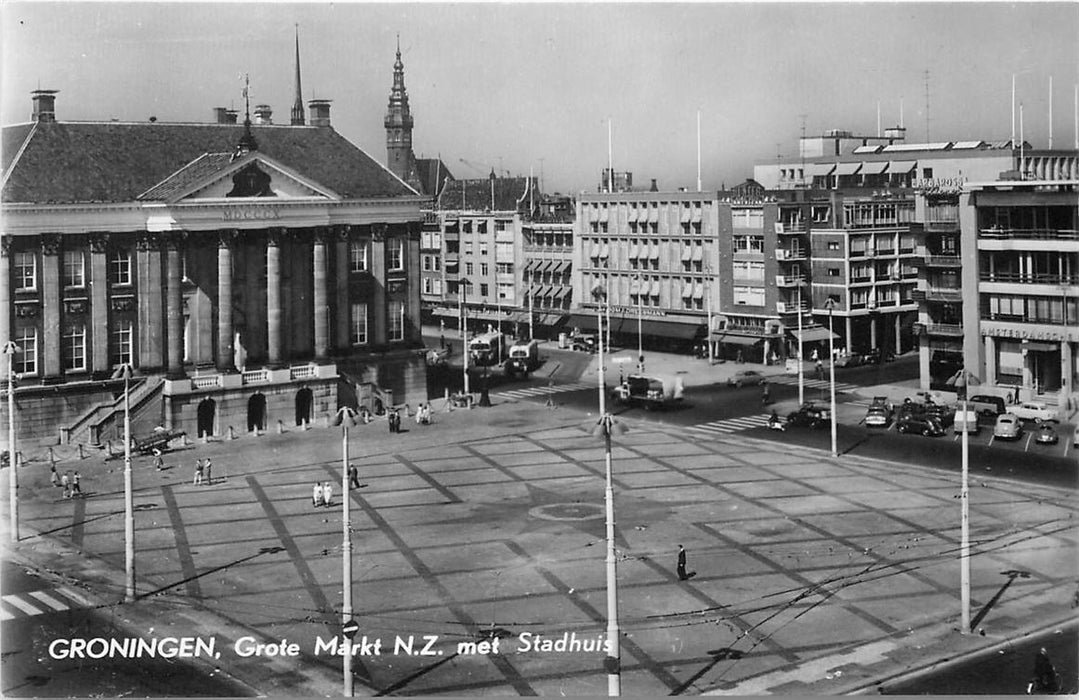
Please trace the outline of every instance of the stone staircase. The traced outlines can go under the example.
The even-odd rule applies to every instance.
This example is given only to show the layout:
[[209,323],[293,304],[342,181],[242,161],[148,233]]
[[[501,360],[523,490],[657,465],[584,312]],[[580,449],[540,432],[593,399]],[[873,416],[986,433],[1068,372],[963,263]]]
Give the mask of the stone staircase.
[[[86,411],[72,424],[66,428],[61,428],[61,443],[66,444],[85,443],[98,446],[105,440],[120,437],[123,431],[124,397],[122,389],[119,396],[113,400],[99,403]],[[155,375],[134,380],[134,385],[130,387],[130,413],[133,432],[139,432],[134,426],[144,423],[160,424],[161,420],[163,379]]]

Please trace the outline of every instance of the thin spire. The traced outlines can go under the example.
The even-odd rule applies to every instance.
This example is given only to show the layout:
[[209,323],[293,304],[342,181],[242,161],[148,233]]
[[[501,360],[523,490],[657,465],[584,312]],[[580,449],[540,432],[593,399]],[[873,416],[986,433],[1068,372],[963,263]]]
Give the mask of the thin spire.
[[245,109],[244,132],[238,145],[238,152],[242,155],[258,149],[257,143],[251,130],[249,87],[249,75],[245,73],[243,77],[244,81],[243,95],[245,102]]
[[298,31],[298,23],[295,26],[295,95],[294,102],[291,112],[291,125],[296,126],[305,126],[304,109],[302,97],[300,61]]

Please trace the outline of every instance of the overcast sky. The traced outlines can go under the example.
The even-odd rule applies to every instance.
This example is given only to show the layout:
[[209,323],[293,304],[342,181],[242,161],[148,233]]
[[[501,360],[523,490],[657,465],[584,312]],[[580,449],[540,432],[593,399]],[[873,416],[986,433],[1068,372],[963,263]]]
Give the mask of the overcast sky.
[[661,189],[696,186],[697,111],[701,113],[702,171],[704,189],[731,186],[752,175],[752,165],[796,155],[803,114],[808,135],[832,128],[876,134],[878,101],[884,127],[899,123],[901,102],[910,141],[925,142],[928,70],[929,140],[1008,139],[1011,133],[1011,80],[1016,75],[1018,100],[1024,103],[1024,136],[1037,147],[1048,147],[1051,79],[1054,147],[1075,147],[1074,95],[1079,79],[1079,3],[693,3],[442,4],[424,3],[22,3],[2,3],[2,85],[0,119],[5,126],[30,120],[30,92],[38,87],[59,90],[56,109],[59,120],[211,121],[213,106],[243,107],[239,74],[250,73],[252,103],[270,103],[277,123],[288,123],[293,96],[294,30],[299,24],[303,97],[332,99],[331,121],[337,130],[381,162],[385,161],[384,115],[392,79],[396,34],[400,34],[406,82],[415,121],[414,146],[418,156],[441,156],[457,177],[482,177],[492,166],[520,174],[542,170],[547,191],[594,190],[608,156],[607,123],[613,123],[613,167],[633,172],[635,185],[657,178]]

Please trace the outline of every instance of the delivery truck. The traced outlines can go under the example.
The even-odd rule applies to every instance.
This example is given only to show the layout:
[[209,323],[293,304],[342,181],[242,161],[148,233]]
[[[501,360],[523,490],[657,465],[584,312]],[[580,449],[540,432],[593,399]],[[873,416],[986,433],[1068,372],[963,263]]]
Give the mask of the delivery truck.
[[666,376],[631,374],[619,385],[612,391],[612,398],[621,403],[632,406],[639,405],[650,411],[665,408],[682,401],[684,389],[681,376]]

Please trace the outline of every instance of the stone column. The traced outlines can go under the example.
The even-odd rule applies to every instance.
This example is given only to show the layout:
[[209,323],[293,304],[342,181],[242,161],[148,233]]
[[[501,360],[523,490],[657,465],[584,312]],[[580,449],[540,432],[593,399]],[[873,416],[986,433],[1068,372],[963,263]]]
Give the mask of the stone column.
[[870,336],[870,350],[874,349],[878,347],[877,326],[877,318],[872,312],[868,317]]
[[896,314],[894,331],[895,335],[895,354],[898,355],[902,352],[901,344],[902,312]]
[[369,303],[371,327],[369,329],[370,342],[374,345],[384,345],[387,341],[386,267],[385,252],[386,235],[388,226],[384,224],[373,224],[371,228],[370,261],[370,271],[372,279],[371,296]]
[[7,235],[0,237],[0,347],[13,340],[12,327],[12,318],[14,311],[10,291],[10,267],[12,263],[11,246],[11,237]]
[[852,317],[848,315],[845,319],[845,329],[846,333],[844,341],[845,350],[848,355],[852,352],[852,340],[853,334],[852,325]]
[[[420,242],[422,226],[421,222],[409,222],[408,227],[409,234],[405,242],[404,256],[407,273],[406,292],[407,290],[406,317],[409,322],[405,329],[406,340],[412,342],[422,342],[421,311],[421,287],[420,252]],[[498,265],[494,263],[494,277],[495,297],[498,298]],[[494,247],[497,259],[497,243]],[[503,303],[503,310],[507,307],[507,303]]]
[[335,243],[335,281],[336,317],[336,331],[335,336],[336,346],[339,350],[346,351],[350,346],[350,316],[349,281],[350,275],[349,244],[350,226],[346,225],[335,227],[336,236]]
[[[995,338],[988,335],[984,337],[984,347],[985,361],[984,374],[981,378],[986,384],[995,385],[997,381],[997,373],[995,347]],[[978,368],[968,368],[976,374],[978,374]]]
[[137,348],[133,363],[137,367],[144,370],[154,370],[163,366],[163,324],[161,259],[160,240],[157,234],[143,233],[137,238],[135,260],[137,291]]
[[90,239],[91,254],[89,283],[90,287],[91,333],[92,343],[90,369],[96,373],[108,372],[110,367],[108,295],[107,260],[106,254],[109,237],[107,233],[93,234]]
[[272,367],[279,367],[282,363],[281,321],[282,317],[281,296],[280,249],[280,239],[284,233],[284,229],[272,229],[267,232],[266,255],[267,289],[267,362]]
[[57,234],[43,234],[41,238],[42,262],[41,288],[43,327],[42,362],[41,375],[44,378],[61,376],[61,284],[59,270],[59,256],[61,248],[61,237]]
[[1061,396],[1066,398],[1060,405],[1070,407],[1070,398],[1075,392],[1075,388],[1073,385],[1073,361],[1071,343],[1065,339],[1060,342],[1061,366]]
[[314,348],[315,360],[321,362],[327,358],[329,343],[329,321],[327,247],[328,229],[321,227],[316,230],[312,256],[313,266]]
[[183,377],[183,322],[181,276],[182,271],[181,256],[182,234],[172,234],[166,238],[166,275],[167,365],[167,376],[174,379]]
[[234,335],[233,327],[232,260],[232,245],[237,234],[236,230],[219,231],[217,270],[217,348],[216,367],[219,371],[227,373],[235,371],[235,364],[233,343]]

